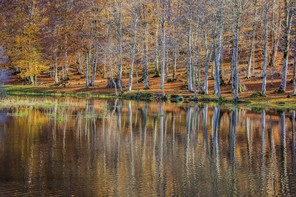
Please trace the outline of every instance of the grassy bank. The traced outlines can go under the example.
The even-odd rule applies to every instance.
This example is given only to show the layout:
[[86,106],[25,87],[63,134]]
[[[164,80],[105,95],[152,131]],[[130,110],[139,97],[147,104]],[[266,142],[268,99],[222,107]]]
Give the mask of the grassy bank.
[[[151,101],[163,101],[161,94],[152,90],[137,92],[138,91],[125,92],[119,96],[115,96],[114,92],[108,91],[98,91],[93,88],[72,92],[66,88],[62,89],[60,88],[41,86],[35,87],[37,86],[11,85],[4,86],[5,91],[3,93],[8,95],[31,96],[56,96],[65,97],[88,98],[95,98],[102,99],[119,98],[128,100]],[[261,96],[255,97],[251,96],[242,98],[237,102],[234,102],[230,96],[226,97],[220,100],[214,95],[198,95],[198,102],[205,103],[218,103],[227,105],[231,105],[236,104],[244,106],[248,108],[263,109],[280,109],[278,110],[296,109],[296,97],[294,96],[287,98],[283,95],[280,99],[277,95]],[[194,102],[193,98],[193,94],[167,94],[164,100],[167,102],[172,102],[185,103]]]

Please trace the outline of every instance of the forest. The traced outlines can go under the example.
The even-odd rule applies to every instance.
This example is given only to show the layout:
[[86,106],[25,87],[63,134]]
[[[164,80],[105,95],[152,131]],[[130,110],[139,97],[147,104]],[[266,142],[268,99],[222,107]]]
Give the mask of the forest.
[[0,47],[8,60],[1,63],[1,68],[8,70],[17,78],[19,84],[29,84],[35,86],[63,87],[67,89],[71,84],[82,85],[87,89],[93,87],[99,89],[96,84],[99,79],[104,81],[104,87],[114,91],[115,96],[130,91],[155,91],[165,97],[167,90],[171,88],[176,94],[183,87],[196,99],[202,94],[208,95],[214,93],[218,99],[223,99],[225,92],[231,95],[232,99],[238,101],[240,93],[248,91],[253,95],[265,96],[269,93],[292,96],[296,94],[296,2],[292,0],[0,0]]

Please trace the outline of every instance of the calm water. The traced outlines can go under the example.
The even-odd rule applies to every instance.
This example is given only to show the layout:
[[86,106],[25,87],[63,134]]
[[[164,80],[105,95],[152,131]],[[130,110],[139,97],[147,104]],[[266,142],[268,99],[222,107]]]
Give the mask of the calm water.
[[282,112],[272,111],[253,111],[235,107],[223,107],[212,105],[145,103],[115,100],[91,100],[68,98],[22,98],[13,97],[1,100],[0,109],[0,196],[138,196],[273,196],[277,195],[292,196],[296,195],[296,152],[295,111]]

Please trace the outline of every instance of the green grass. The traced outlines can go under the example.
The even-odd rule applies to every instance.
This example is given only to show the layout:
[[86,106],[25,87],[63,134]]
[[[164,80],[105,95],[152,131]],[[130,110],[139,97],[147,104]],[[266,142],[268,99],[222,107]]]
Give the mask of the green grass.
[[87,92],[58,92],[54,90],[50,90],[46,89],[42,90],[39,89],[43,87],[38,87],[26,85],[6,85],[5,88],[5,93],[8,95],[13,95],[18,96],[16,95],[39,96],[62,96],[66,97],[66,96],[78,98],[97,98],[106,99],[111,98],[115,98],[117,97],[109,93],[100,93],[96,94]]
[[253,98],[266,97],[266,95],[264,93],[260,92],[256,92],[254,93],[249,97]]

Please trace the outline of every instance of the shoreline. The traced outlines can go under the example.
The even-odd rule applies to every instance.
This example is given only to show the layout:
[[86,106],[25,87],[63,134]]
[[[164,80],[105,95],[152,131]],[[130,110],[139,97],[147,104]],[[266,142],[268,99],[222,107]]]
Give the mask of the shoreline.
[[216,95],[198,95],[198,100],[193,100],[193,93],[189,94],[178,94],[176,91],[176,94],[166,94],[167,99],[163,100],[160,93],[151,91],[141,91],[139,92],[135,91],[125,92],[117,97],[113,92],[98,92],[96,93],[88,91],[71,92],[67,91],[63,91],[60,89],[42,86],[8,85],[1,86],[4,90],[4,95],[13,96],[41,96],[64,97],[84,98],[89,99],[93,98],[96,99],[118,99],[139,101],[150,102],[159,102],[182,103],[214,103],[224,105],[229,105],[231,106],[236,105],[243,106],[248,108],[257,109],[268,109],[287,110],[291,109],[296,110],[296,96],[292,96],[289,98],[285,97],[281,98],[275,98],[269,95],[267,96],[262,96],[254,98],[250,97],[241,98],[237,101],[235,101],[231,98],[218,99]]

